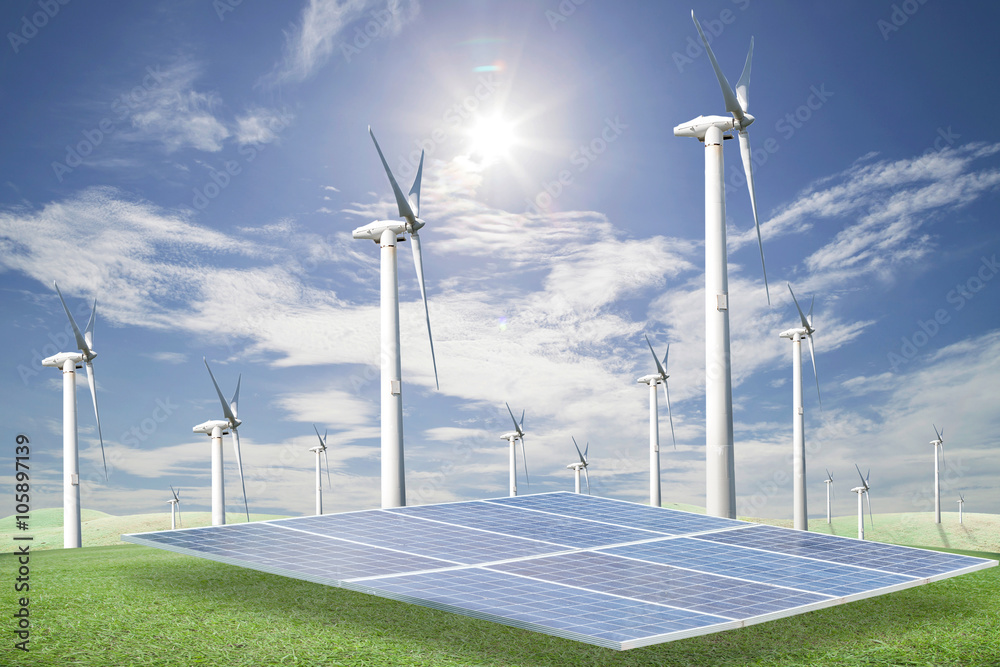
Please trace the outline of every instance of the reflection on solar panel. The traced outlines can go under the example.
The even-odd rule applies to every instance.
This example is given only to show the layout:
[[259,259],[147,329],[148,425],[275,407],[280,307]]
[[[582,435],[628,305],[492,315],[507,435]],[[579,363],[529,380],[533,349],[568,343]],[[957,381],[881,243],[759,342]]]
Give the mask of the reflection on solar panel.
[[561,492],[518,497],[377,510],[121,536],[123,540],[314,582],[333,585],[621,650],[731,629],[898,590],[997,565],[996,561],[793,530]]

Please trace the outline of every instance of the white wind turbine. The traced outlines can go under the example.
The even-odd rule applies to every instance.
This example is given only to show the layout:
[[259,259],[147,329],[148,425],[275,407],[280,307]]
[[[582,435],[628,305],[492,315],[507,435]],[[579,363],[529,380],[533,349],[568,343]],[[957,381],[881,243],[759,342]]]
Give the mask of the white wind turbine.
[[767,297],[770,304],[759,225],[757,217],[751,153],[747,129],[756,120],[747,111],[753,42],[752,38],[743,72],[734,91],[723,74],[693,11],[692,18],[703,42],[721,87],[727,110],[734,117],[714,116],[700,116],[674,128],[675,136],[696,138],[705,144],[706,322],[706,501],[708,515],[736,518],[736,503],[728,287],[725,216],[724,162],[722,148],[724,133],[737,131],[759,245]]
[[645,383],[649,386],[650,406],[649,426],[650,433],[650,506],[661,507],[661,493],[658,425],[657,385],[663,384],[664,392],[674,449],[676,445],[669,398],[668,377],[666,370],[669,352],[669,343],[661,365],[645,333],[645,339],[656,364],[657,373],[644,376],[637,379],[637,383]]
[[828,525],[831,524],[831,508],[832,486],[833,480],[832,475],[827,468],[826,470],[827,474],[827,478],[824,482],[826,486],[826,507],[827,521]]
[[509,441],[509,495],[512,497],[517,495],[516,474],[516,442],[520,440],[521,444],[522,461],[524,465],[525,473],[525,480],[528,484],[528,475],[524,445],[524,438],[525,432],[523,431],[524,411],[522,411],[522,415],[520,423],[516,420],[508,404],[505,402],[507,408],[513,422],[515,430],[501,435],[500,439]]
[[175,530],[179,522],[180,517],[179,506],[179,494],[171,485],[172,499],[167,501],[171,506],[171,530]]
[[403,449],[399,311],[397,257],[397,242],[405,241],[404,233],[409,234],[412,244],[414,263],[423,301],[436,385],[439,389],[423,272],[421,248],[418,232],[425,224],[419,217],[420,189],[423,160],[423,151],[415,178],[407,197],[401,192],[369,125],[369,132],[394,192],[401,221],[375,221],[353,231],[353,238],[372,240],[379,244],[381,249],[381,273],[380,296],[381,327],[381,502],[383,508],[405,506],[405,475]]
[[81,362],[85,365],[97,423],[106,480],[108,476],[96,394],[96,383],[92,363],[97,354],[93,347],[94,330],[96,315],[96,298],[86,330],[81,332],[67,306],[55,281],[55,287],[73,330],[79,352],[63,352],[44,359],[41,365],[61,369],[63,374],[63,460],[64,548],[80,548],[82,544],[82,534],[76,390],[76,370]]
[[790,339],[793,344],[793,518],[793,528],[800,530],[808,530],[808,522],[804,430],[804,414],[802,382],[801,340],[804,336],[808,340],[816,381],[817,395],[821,407],[821,402],[812,334],[816,331],[812,326],[812,302],[807,316],[800,307],[789,283],[788,288],[791,294],[800,318],[801,327],[793,328],[781,332],[778,337]]
[[960,500],[956,501],[959,505],[959,516],[960,524],[964,524],[963,517],[963,509],[965,500],[964,499],[964,495],[960,494]]
[[332,482],[330,478],[327,450],[327,439],[328,431],[325,431],[323,436],[319,435],[318,429],[314,423],[314,428],[320,444],[312,448],[308,451],[315,452],[316,456],[316,515],[322,515],[322,491],[321,456],[326,462],[327,475],[329,488],[332,490]]
[[935,523],[941,524],[940,493],[940,467],[939,462],[943,455],[943,427],[940,432],[936,429],[936,425],[932,424],[937,438],[929,443],[934,446],[934,472],[935,476],[934,485],[935,513]]
[[219,420],[210,420],[193,427],[193,432],[208,434],[212,439],[212,526],[222,525],[226,524],[222,440],[222,436],[227,432],[231,433],[237,465],[239,471],[247,521],[250,522],[239,442],[238,429],[242,421],[237,418],[241,375],[238,380],[236,389],[231,401],[227,403],[208,364],[207,359],[203,359],[221,403],[225,419]]
[[587,458],[589,447],[589,440],[582,453],[579,449],[578,445],[575,440],[575,437],[571,436],[575,447],[578,454],[579,460],[566,466],[566,467],[575,471],[575,493],[581,494],[581,469],[586,477],[587,487],[587,494],[590,494],[589,472],[587,470],[589,464]]
[[858,539],[863,540],[864,536],[863,505],[863,497],[867,498],[870,518],[873,528],[873,519],[869,495],[870,488],[869,484],[870,468],[866,476],[861,476],[860,469],[855,465],[861,479],[861,485],[850,490],[858,495]]

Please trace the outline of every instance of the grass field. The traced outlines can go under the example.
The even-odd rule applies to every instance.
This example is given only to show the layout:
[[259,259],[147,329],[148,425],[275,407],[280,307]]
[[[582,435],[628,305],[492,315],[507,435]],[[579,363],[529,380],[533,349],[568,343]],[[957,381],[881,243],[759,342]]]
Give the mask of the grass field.
[[[638,665],[798,666],[803,665],[914,665],[1000,666],[1000,566],[916,588],[737,630],[620,652],[398,602],[135,545],[121,545],[70,550],[52,549],[32,553],[30,590],[31,650],[26,654],[13,648],[14,593],[3,595],[2,617],[7,621],[0,650],[0,665],[170,666],[175,665],[492,665]],[[16,564],[14,555],[0,555],[6,591],[13,582]],[[989,552],[962,552],[1000,560],[999,549]],[[876,526],[892,524],[876,515]]]

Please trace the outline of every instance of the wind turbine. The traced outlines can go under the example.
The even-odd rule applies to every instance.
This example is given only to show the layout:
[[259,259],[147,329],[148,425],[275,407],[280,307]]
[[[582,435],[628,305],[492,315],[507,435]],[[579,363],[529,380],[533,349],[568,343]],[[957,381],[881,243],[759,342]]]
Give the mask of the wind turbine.
[[173,497],[171,500],[167,501],[171,506],[171,530],[175,530],[179,522],[180,517],[179,508],[179,493],[171,486],[171,490]]
[[960,500],[956,501],[959,505],[959,516],[960,524],[964,524],[963,517],[963,510],[965,499],[964,501],[964,497],[960,492]]
[[817,395],[821,405],[818,378],[816,371],[815,356],[812,334],[816,331],[812,326],[812,302],[807,316],[800,307],[790,285],[786,283],[794,301],[802,326],[786,330],[780,333],[778,337],[790,339],[793,344],[793,508],[794,529],[808,530],[808,523],[804,432],[804,413],[802,383],[801,342],[803,336],[808,340],[816,381]]
[[97,354],[93,348],[94,328],[96,316],[96,299],[85,331],[81,332],[66,304],[57,285],[53,282],[73,330],[79,352],[62,352],[44,359],[41,365],[61,369],[63,374],[63,455],[64,548],[80,548],[82,544],[82,535],[76,390],[76,371],[81,363],[85,365],[97,423],[106,480],[108,476],[96,394],[96,383],[92,363]]
[[824,482],[826,486],[826,496],[827,522],[829,526],[831,523],[831,508],[832,486],[833,480],[832,475],[827,468],[827,478]]
[[936,439],[930,442],[934,447],[934,471],[935,477],[934,486],[935,508],[935,523],[941,524],[940,493],[940,478],[939,453],[943,455],[943,427],[940,432],[936,429],[936,425],[932,424],[936,435]]
[[736,518],[736,503],[728,287],[725,215],[724,167],[722,146],[725,133],[737,131],[759,245],[767,299],[770,305],[759,224],[757,217],[751,153],[747,128],[756,120],[748,112],[748,93],[753,45],[752,39],[743,72],[734,91],[723,74],[693,11],[692,18],[703,42],[721,87],[727,111],[734,117],[714,116],[700,116],[674,128],[675,136],[696,138],[705,144],[706,322],[706,488],[707,515]]
[[415,178],[407,197],[401,192],[369,125],[369,132],[394,192],[401,221],[376,221],[353,230],[353,239],[370,239],[380,245],[381,265],[380,303],[381,323],[381,507],[386,508],[405,506],[405,478],[403,446],[399,313],[397,258],[397,243],[405,240],[404,233],[409,234],[413,247],[413,258],[424,307],[436,385],[439,389],[423,272],[421,248],[418,232],[425,224],[419,217],[420,191],[423,160],[423,151]]
[[657,373],[644,376],[637,379],[637,383],[645,383],[649,386],[650,406],[650,415],[649,419],[650,433],[650,506],[661,507],[660,463],[659,454],[658,415],[657,394],[656,389],[659,384],[663,384],[674,449],[676,450],[676,440],[674,434],[670,404],[666,369],[669,352],[669,343],[661,365],[646,335],[643,335],[656,363]]
[[523,410],[520,423],[516,420],[508,404],[505,402],[507,408],[513,422],[515,430],[501,435],[500,439],[508,441],[510,446],[509,451],[509,495],[512,497],[517,495],[516,476],[516,442],[520,439],[521,445],[522,459],[525,470],[525,479],[528,484],[528,473],[526,463],[526,458],[523,441],[525,433],[523,430],[524,412]]
[[226,524],[222,440],[222,436],[227,432],[231,433],[243,493],[247,522],[250,522],[239,443],[238,428],[243,421],[237,418],[241,375],[238,380],[236,389],[231,400],[227,403],[206,359],[203,359],[221,403],[225,419],[219,420],[210,420],[193,427],[193,432],[208,434],[212,439],[212,526],[222,525]]
[[308,450],[316,453],[316,515],[322,515],[322,486],[321,463],[321,455],[326,461],[327,474],[329,487],[332,491],[332,482],[330,478],[326,439],[328,432],[327,430],[321,438],[317,428],[314,423],[314,429],[319,440],[319,445]]
[[586,477],[588,496],[590,493],[589,474],[587,470],[588,466],[587,454],[589,449],[589,441],[581,454],[578,445],[575,440],[575,437],[571,436],[580,460],[566,466],[566,467],[575,471],[575,493],[581,494],[581,469]]
[[864,540],[863,504],[862,497],[867,498],[868,502],[869,514],[872,526],[873,528],[873,519],[869,496],[868,495],[870,488],[869,484],[870,468],[866,476],[861,476],[860,469],[855,465],[861,479],[861,485],[850,490],[858,494],[858,539]]

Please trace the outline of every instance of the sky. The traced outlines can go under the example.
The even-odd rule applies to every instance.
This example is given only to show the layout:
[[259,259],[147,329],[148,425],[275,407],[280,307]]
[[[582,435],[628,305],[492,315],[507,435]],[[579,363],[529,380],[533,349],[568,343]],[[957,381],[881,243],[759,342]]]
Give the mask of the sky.
[[[40,359],[76,347],[52,281],[83,328],[96,298],[95,365],[108,480],[84,373],[77,374],[82,505],[113,514],[167,512],[171,486],[180,490],[182,512],[210,509],[210,439],[191,428],[223,413],[202,359],[206,357],[228,398],[240,377],[241,458],[250,512],[300,515],[314,512],[314,426],[328,433],[331,488],[324,491],[326,512],[379,506],[379,256],[377,245],[350,237],[354,227],[397,216],[393,194],[366,129],[371,125],[404,191],[424,150],[420,236],[440,386],[436,388],[409,241],[399,244],[399,281],[407,503],[416,504],[505,496],[508,488],[507,402],[524,423],[529,478],[518,480],[521,493],[573,489],[574,439],[589,446],[590,484],[597,496],[648,501],[649,391],[635,380],[656,370],[643,334],[661,356],[668,346],[674,449],[661,395],[659,413],[663,502],[705,504],[704,157],[698,140],[673,136],[673,127],[699,115],[726,114],[720,88],[690,17],[690,4],[587,0],[422,2],[407,0],[65,2],[34,0],[5,3],[0,13],[0,127],[0,304],[3,314],[0,401],[7,464],[0,473],[0,515],[14,513],[13,445],[18,433],[30,437],[32,508],[62,504],[62,378]],[[725,75],[735,84],[754,39],[749,105],[757,201],[771,302],[767,298],[737,141],[724,142],[738,514],[791,519],[792,345],[777,335],[798,322],[786,282],[804,306],[813,298],[820,408],[808,353],[803,360],[809,515],[824,516],[826,470],[834,475],[834,515],[855,513],[856,465],[869,472],[875,513],[932,510],[934,426],[944,429],[943,509],[1000,513],[1000,426],[995,378],[1000,377],[1000,229],[997,224],[1000,142],[995,127],[998,7],[992,3],[715,1],[698,3],[697,12]],[[229,438],[225,443],[227,508],[234,518],[243,504]]]

